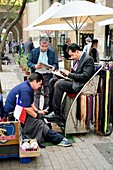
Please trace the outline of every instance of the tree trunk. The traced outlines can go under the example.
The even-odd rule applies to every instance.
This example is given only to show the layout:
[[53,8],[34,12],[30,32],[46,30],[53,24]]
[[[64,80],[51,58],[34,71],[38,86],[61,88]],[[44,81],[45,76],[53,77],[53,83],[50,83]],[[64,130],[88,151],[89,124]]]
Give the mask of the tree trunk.
[[[5,33],[2,41],[0,45],[1,45],[0,48],[0,72],[2,72],[2,66],[1,59],[1,55],[4,50],[5,42],[9,32],[9,30],[10,32],[13,27],[13,25],[14,27],[19,20],[20,20],[25,8],[27,0],[23,0],[22,5],[20,8],[18,15],[10,24],[7,28],[6,31],[6,33]],[[6,12],[8,13],[6,20],[5,20],[0,28],[0,35],[1,35],[3,28],[8,24],[10,17],[10,8],[8,7]],[[9,1],[8,2],[9,4]]]

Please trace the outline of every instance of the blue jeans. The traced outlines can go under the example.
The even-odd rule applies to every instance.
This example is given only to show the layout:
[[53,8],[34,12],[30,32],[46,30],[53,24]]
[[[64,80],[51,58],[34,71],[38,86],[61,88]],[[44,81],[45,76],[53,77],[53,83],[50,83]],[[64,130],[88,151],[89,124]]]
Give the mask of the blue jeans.
[[52,142],[54,144],[58,144],[63,140],[64,136],[55,131],[54,131],[51,129],[50,128],[45,138],[45,142],[48,141],[48,142]]

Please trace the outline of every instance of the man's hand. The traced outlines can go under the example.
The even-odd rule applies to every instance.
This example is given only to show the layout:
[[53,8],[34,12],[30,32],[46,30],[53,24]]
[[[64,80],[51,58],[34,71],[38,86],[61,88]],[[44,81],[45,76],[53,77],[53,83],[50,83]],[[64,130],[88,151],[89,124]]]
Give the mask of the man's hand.
[[45,115],[43,114],[48,113],[48,111],[46,110],[38,110],[38,114],[42,114]]
[[53,67],[49,70],[51,71],[55,71],[55,67]]
[[63,76],[68,76],[69,73],[71,73],[67,70],[63,69],[60,71]]
[[37,64],[36,66],[35,64],[35,69],[39,69],[43,67],[42,66],[41,64]]

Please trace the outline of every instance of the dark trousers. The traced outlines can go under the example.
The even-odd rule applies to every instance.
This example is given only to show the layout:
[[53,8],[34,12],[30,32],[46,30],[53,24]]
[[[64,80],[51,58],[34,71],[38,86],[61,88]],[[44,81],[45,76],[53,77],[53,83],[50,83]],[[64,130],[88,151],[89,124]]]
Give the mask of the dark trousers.
[[[49,105],[49,86],[48,88],[49,80],[49,75],[47,74],[44,75],[43,73],[43,77],[44,79],[42,83],[44,96],[44,104],[43,109],[46,109]],[[36,107],[39,108],[40,102],[41,88],[39,89],[38,90],[34,92],[34,102]]]
[[51,129],[49,129],[49,130],[44,140],[44,141],[48,142],[52,142],[54,144],[58,144],[62,141],[64,137],[60,134],[56,132]]
[[[50,93],[49,98],[50,96],[50,101],[52,104],[52,108],[55,113],[59,115],[60,113],[60,107],[62,99],[64,92],[71,93],[75,93],[75,92],[72,88],[73,82],[63,79],[59,79],[57,82],[55,79],[51,79],[49,83],[49,87]],[[54,86],[54,88],[52,87],[53,83],[55,83]]]

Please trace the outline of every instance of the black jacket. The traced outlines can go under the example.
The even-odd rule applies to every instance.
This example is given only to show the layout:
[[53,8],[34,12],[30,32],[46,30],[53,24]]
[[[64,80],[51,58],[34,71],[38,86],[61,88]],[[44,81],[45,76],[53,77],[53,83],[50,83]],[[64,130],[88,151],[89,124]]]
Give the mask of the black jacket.
[[72,73],[70,72],[68,76],[70,78],[74,80],[73,83],[73,84],[72,88],[76,91],[80,91],[80,90],[84,85],[92,76],[94,73],[94,62],[92,58],[92,57],[89,56],[85,53],[84,52],[81,58],[79,64],[78,62],[78,66],[76,70],[76,73]]
[[[32,50],[28,59],[28,67],[32,68],[31,69],[31,73],[35,72],[36,68],[35,70],[35,66],[38,62],[40,51],[40,47],[39,47],[37,48],[36,48]],[[47,51],[48,60],[48,64],[49,64],[53,66],[57,69],[58,67],[58,62],[55,56],[55,53],[49,49]]]

